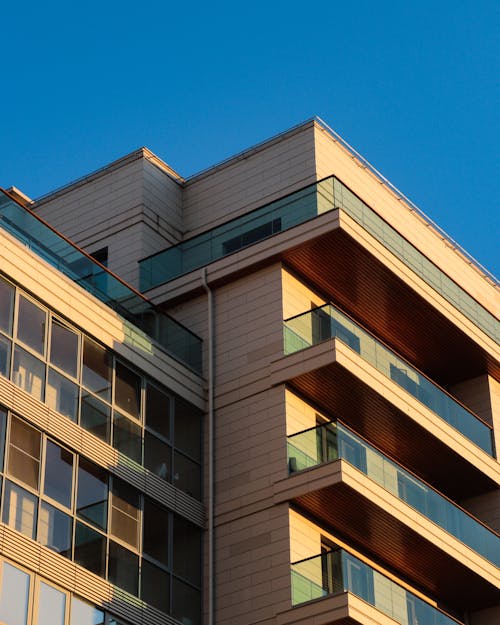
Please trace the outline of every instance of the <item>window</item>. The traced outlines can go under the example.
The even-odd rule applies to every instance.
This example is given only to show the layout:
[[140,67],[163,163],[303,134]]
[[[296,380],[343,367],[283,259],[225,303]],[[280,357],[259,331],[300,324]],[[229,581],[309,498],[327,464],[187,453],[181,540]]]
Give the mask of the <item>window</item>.
[[146,430],[144,436],[144,466],[163,479],[167,481],[172,481],[172,472],[171,468],[172,458],[172,451],[170,446]]
[[47,439],[45,455],[45,465],[44,494],[58,502],[67,508],[71,508],[72,496],[74,454],[61,447],[50,440]]
[[40,509],[38,532],[38,541],[58,553],[66,557],[71,559],[72,555],[72,529],[73,525],[72,518],[68,515],[46,502],[42,502]]
[[114,477],[111,501],[111,533],[116,537],[137,549],[139,540],[139,519],[140,515],[139,508],[140,497],[138,491],[123,481],[118,478]]
[[76,422],[77,418],[79,392],[79,387],[64,376],[51,369],[49,371],[46,395],[46,403],[53,409]]
[[180,397],[175,397],[175,446],[197,461],[201,461],[202,420],[202,414],[200,410]]
[[111,354],[106,350],[84,335],[83,356],[83,362],[82,383],[87,389],[96,394],[103,399],[107,401],[111,401],[111,391],[112,363]]
[[141,463],[142,455],[142,431],[140,426],[129,418],[120,414],[115,411],[113,423],[113,446],[119,451],[138,463]]
[[71,625],[104,625],[104,612],[89,604],[73,596],[71,603],[71,616],[70,621]]
[[51,329],[51,336],[50,359],[51,363],[73,378],[76,378],[78,374],[79,336],[79,335],[70,329],[61,322],[52,318]]
[[74,553],[74,561],[90,571],[102,577],[105,576],[106,545],[106,537],[83,523],[76,522]]
[[147,561],[143,560],[142,567],[141,598],[148,603],[165,612],[169,612],[170,606],[170,575],[163,570]]
[[141,378],[127,367],[120,362],[116,362],[115,398],[115,402],[117,406],[136,418],[140,418],[140,414]]
[[174,452],[174,477],[173,482],[175,486],[186,492],[196,499],[201,499],[201,466],[179,452]]
[[168,440],[170,439],[170,397],[151,384],[147,384],[146,391],[146,426],[150,428]]
[[0,278],[0,330],[11,336],[12,334],[12,325],[15,289],[12,285]]
[[10,439],[8,459],[8,471],[11,476],[16,478],[34,489],[38,490],[39,482],[40,459],[41,443],[41,433],[37,430],[18,418],[12,416],[10,431]]
[[162,564],[168,567],[168,559],[169,551],[168,547],[169,525],[169,516],[166,510],[155,504],[149,499],[145,498],[144,502],[143,525],[143,553]]
[[201,603],[200,592],[194,588],[180,580],[173,578],[172,583],[172,615],[183,624],[190,625],[200,625]]
[[0,375],[5,377],[9,377],[10,373],[10,362],[11,346],[11,342],[0,334]]
[[77,508],[77,515],[99,527],[105,530],[107,523],[108,480],[107,472],[97,465],[81,457],[80,456],[78,471]]
[[[2,588],[0,600],[0,621],[6,623],[6,625],[27,625],[28,605],[30,582],[30,575],[4,561],[2,569]],[[11,599],[15,597],[15,602]]]
[[108,580],[123,589],[137,596],[138,592],[139,568],[139,557],[135,554],[113,541],[110,541],[109,550],[109,561]]
[[38,498],[24,489],[6,480],[5,485],[2,521],[11,527],[32,539],[35,539],[38,499]]
[[182,518],[178,516],[174,516],[173,527],[173,544],[175,548],[173,552],[173,573],[199,586],[201,582],[201,534],[199,529],[195,526]]
[[45,364],[35,357],[17,345],[14,351],[14,362],[13,366],[12,379],[15,384],[33,396],[40,401],[44,401],[45,371]]
[[104,441],[110,443],[111,425],[111,410],[110,406],[101,401],[89,393],[82,391],[80,425],[85,429]]
[[42,356],[45,354],[45,335],[47,324],[46,322],[47,312],[21,294],[19,296],[18,313],[17,338],[29,347]]
[[66,598],[66,594],[43,582],[40,582],[39,591],[38,625],[65,625]]

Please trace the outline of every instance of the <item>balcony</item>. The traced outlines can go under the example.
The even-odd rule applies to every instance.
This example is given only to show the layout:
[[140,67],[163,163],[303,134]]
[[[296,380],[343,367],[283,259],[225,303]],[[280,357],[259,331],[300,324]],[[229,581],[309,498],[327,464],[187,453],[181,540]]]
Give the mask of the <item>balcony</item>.
[[392,461],[340,423],[331,422],[288,436],[287,449],[289,469],[291,473],[301,471],[340,458],[345,460],[394,495],[495,565],[500,567],[500,538],[491,530],[429,486]]
[[455,625],[459,622],[410,592],[343,549],[335,549],[314,557],[291,564],[292,605],[296,606],[300,604],[343,592],[350,592],[402,625]]
[[380,372],[406,391],[489,455],[494,456],[491,427],[474,415],[443,390],[363,329],[331,304],[327,304],[319,308],[303,313],[284,322],[284,354],[291,354],[330,339],[337,338],[357,353]]
[[0,226],[54,267],[155,340],[172,356],[200,375],[202,368],[202,342],[200,338],[174,319],[157,308],[143,296],[52,228],[31,211],[13,200],[3,191],[0,195]]

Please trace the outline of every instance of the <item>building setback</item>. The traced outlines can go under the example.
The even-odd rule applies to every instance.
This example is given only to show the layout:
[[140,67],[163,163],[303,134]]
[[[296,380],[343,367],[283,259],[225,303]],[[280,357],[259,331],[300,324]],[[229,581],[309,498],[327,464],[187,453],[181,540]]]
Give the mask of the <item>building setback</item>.
[[34,202],[14,187],[0,193],[0,624],[20,625],[495,625],[500,622],[500,467],[494,450],[500,448],[498,283],[318,118],[304,123],[186,180],[144,147]]

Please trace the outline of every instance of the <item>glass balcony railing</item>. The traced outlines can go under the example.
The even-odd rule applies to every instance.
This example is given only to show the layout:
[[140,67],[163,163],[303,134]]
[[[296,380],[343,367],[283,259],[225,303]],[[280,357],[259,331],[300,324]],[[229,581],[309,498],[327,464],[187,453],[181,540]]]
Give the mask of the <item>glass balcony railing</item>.
[[492,456],[493,448],[491,428],[427,378],[390,350],[330,303],[284,321],[284,353],[289,354],[335,337],[342,341],[378,370],[404,389],[475,444]]
[[155,340],[172,356],[198,373],[202,372],[202,340],[181,324],[158,309],[150,302],[50,227],[31,211],[17,204],[3,191],[0,195],[0,226],[54,267],[70,278]]
[[288,462],[290,472],[300,471],[341,457],[387,490],[495,565],[500,567],[500,539],[497,535],[443,496],[371,446],[340,423],[330,422],[287,437],[287,446]]
[[255,210],[140,261],[140,289],[145,291],[276,234],[303,223],[333,209],[341,208],[351,217],[454,306],[493,339],[498,342],[500,338],[500,322],[489,312],[453,281],[335,177],[330,177]]
[[292,606],[342,592],[350,592],[402,625],[457,625],[457,621],[415,595],[355,557],[342,549],[335,549],[314,557],[291,564]]

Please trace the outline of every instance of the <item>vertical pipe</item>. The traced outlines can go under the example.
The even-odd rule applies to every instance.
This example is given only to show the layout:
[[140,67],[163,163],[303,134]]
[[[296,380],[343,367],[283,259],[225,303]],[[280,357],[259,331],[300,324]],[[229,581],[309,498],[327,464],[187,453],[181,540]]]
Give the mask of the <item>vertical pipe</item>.
[[213,293],[208,284],[206,268],[204,267],[201,272],[201,278],[203,286],[207,294],[207,314],[208,336],[207,354],[208,366],[208,469],[208,499],[207,503],[208,527],[208,625],[214,625],[214,616],[215,612],[214,607],[215,570],[214,549],[214,486],[215,474],[214,467],[215,463],[214,454],[214,346]]

